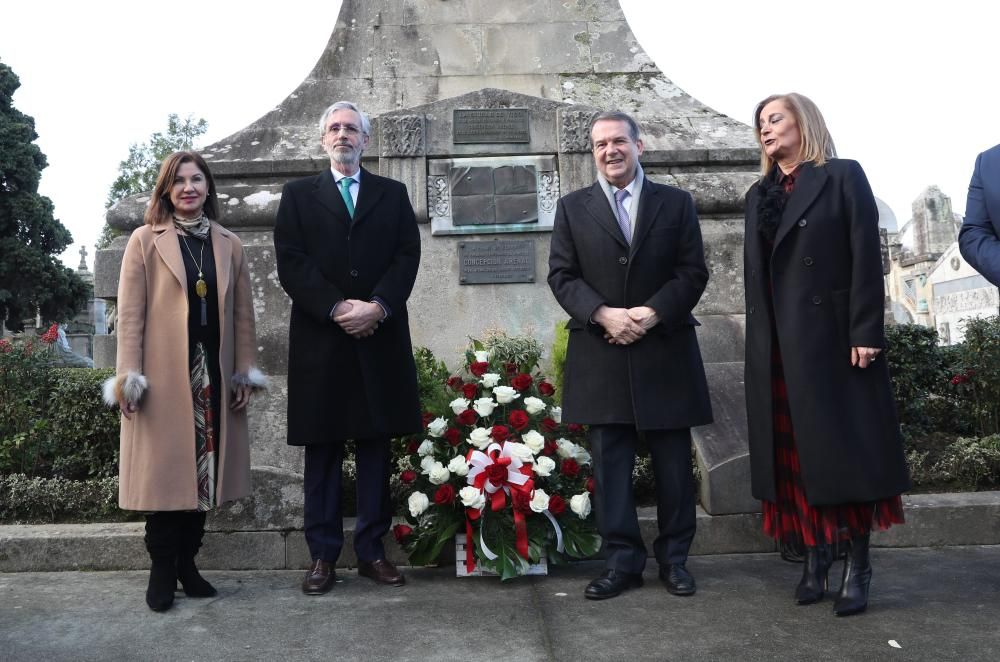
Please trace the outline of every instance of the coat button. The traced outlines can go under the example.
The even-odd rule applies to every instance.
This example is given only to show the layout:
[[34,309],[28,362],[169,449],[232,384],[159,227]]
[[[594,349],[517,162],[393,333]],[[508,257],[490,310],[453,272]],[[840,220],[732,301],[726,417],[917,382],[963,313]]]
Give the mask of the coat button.
[[812,302],[817,305],[821,304],[822,302],[822,298],[817,295],[812,297]]
[[628,258],[624,256],[623,256],[618,259],[619,264],[623,265],[627,264],[628,260]]
[[351,277],[355,277],[355,279],[358,275],[358,274],[357,270],[353,270],[353,268],[350,272]]
[[749,311],[750,314],[754,314],[755,310],[755,306],[750,306]]
[[808,224],[807,219],[803,218],[798,221],[798,226],[803,228],[807,226]]
[[803,260],[804,265],[807,266],[811,266],[815,263],[811,257],[805,257]]

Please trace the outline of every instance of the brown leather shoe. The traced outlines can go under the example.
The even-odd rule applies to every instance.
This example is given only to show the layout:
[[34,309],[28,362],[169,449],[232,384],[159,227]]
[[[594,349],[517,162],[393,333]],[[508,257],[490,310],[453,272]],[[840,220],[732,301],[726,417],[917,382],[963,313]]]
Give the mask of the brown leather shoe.
[[378,559],[373,561],[359,561],[358,568],[358,572],[359,576],[367,577],[378,583],[391,586],[401,586],[405,584],[405,579],[395,566],[385,559]]
[[336,581],[336,574],[331,563],[323,560],[315,560],[304,578],[301,586],[304,594],[309,595],[322,595],[330,591],[333,587]]

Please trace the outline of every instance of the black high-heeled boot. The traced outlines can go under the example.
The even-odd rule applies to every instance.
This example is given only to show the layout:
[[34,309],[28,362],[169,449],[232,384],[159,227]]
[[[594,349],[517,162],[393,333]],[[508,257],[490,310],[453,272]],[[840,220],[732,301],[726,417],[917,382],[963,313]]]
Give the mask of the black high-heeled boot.
[[832,562],[832,552],[830,546],[826,545],[806,546],[803,571],[803,575],[795,591],[795,597],[797,604],[802,605],[812,604],[822,600],[825,592],[828,588],[828,572]]
[[870,560],[870,536],[866,535],[852,538],[845,562],[842,584],[833,608],[835,616],[845,616],[863,612],[867,608],[870,582],[872,574],[872,568]]
[[181,534],[178,541],[176,568],[176,577],[180,582],[186,595],[190,597],[212,597],[218,594],[216,589],[206,580],[201,576],[195,564],[194,559],[202,543],[206,513],[202,512],[184,512],[178,514]]
[[146,516],[146,532],[144,541],[151,560],[151,566],[146,596],[146,602],[150,609],[157,612],[169,609],[173,605],[176,585],[176,544],[177,532],[172,512],[155,512]]

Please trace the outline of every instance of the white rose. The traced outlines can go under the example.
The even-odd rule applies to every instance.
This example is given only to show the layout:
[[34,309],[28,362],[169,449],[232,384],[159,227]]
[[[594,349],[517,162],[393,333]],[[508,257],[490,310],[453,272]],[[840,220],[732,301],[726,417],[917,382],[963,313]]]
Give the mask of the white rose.
[[430,439],[425,439],[420,445],[417,450],[418,455],[422,456],[427,456],[433,453],[434,449],[434,444]]
[[480,450],[484,449],[491,443],[492,439],[490,435],[490,430],[481,427],[473,430],[470,434],[468,439],[470,443]]
[[480,383],[486,388],[492,388],[498,385],[501,377],[498,373],[486,373],[481,377]]
[[518,459],[523,463],[534,462],[534,456],[530,448],[524,444],[515,442],[506,442],[503,447],[507,449],[510,455]]
[[501,404],[508,404],[520,396],[515,389],[509,386],[496,386],[492,389],[497,401]]
[[540,513],[548,509],[550,497],[541,489],[535,489],[530,503],[530,507],[533,512]]
[[591,454],[585,449],[581,446],[576,446],[574,458],[577,462],[577,463],[582,465],[591,463]]
[[436,459],[431,455],[427,455],[421,459],[420,466],[423,473],[426,474],[429,472],[430,467],[437,463]]
[[467,409],[470,401],[466,399],[462,398],[457,398],[449,403],[449,406],[456,415],[460,414]]
[[533,469],[539,476],[546,477],[550,475],[555,468],[555,462],[550,457],[542,455],[538,457],[535,462]]
[[591,511],[591,506],[589,493],[586,492],[572,496],[570,500],[570,509],[582,519],[586,519],[589,515]]
[[413,492],[408,499],[408,505],[410,513],[413,517],[417,517],[427,509],[429,505],[429,499],[424,493],[418,492]]
[[474,354],[476,362],[488,362],[489,358],[487,351],[475,351]]
[[543,450],[545,444],[545,440],[544,436],[534,430],[532,430],[522,435],[522,442],[535,454],[537,454]]
[[444,465],[439,462],[435,462],[428,470],[428,478],[432,484],[439,485],[446,483],[451,477],[450,471]]
[[483,492],[479,489],[472,486],[465,486],[459,492],[459,497],[463,505],[468,508],[473,508],[482,510],[486,502]]
[[449,463],[447,467],[449,471],[459,476],[467,476],[469,469],[468,464],[464,456],[455,456]]
[[575,456],[577,446],[572,442],[563,438],[561,438],[556,440],[558,455],[563,458],[571,458]]
[[544,402],[540,399],[532,396],[533,397],[527,397],[523,400],[527,413],[530,415],[535,415],[545,410],[546,406]]
[[474,401],[473,408],[481,417],[487,417],[491,415],[496,406],[496,402],[494,402],[492,398],[484,397],[485,398],[480,398]]
[[554,405],[549,408],[550,415],[553,420],[557,423],[561,423],[562,408]]
[[442,417],[438,417],[432,421],[428,426],[428,431],[431,436],[436,437],[441,437],[446,429],[447,427],[447,421]]

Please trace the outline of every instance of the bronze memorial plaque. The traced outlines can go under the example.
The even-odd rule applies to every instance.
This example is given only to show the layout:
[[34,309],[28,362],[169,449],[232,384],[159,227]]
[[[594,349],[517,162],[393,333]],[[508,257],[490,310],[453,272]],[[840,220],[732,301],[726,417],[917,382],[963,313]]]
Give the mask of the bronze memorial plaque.
[[530,283],[535,281],[535,249],[533,240],[515,240],[498,239],[483,241],[463,241],[458,243],[460,266],[460,284],[520,283],[525,282]]
[[525,108],[499,108],[497,109],[454,109],[453,114],[453,144],[498,143],[530,143],[529,124],[529,111]]

